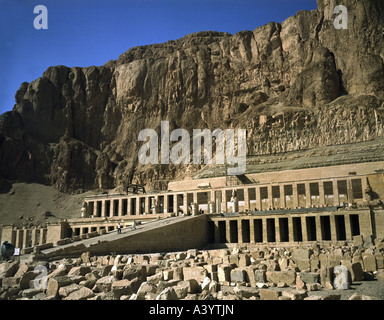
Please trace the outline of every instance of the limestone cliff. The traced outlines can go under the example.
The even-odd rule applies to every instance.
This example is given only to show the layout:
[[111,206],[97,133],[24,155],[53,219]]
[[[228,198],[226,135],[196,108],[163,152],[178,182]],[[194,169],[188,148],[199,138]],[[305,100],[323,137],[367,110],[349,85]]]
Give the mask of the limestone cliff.
[[384,136],[384,3],[380,0],[345,0],[344,4],[348,9],[348,30],[335,30],[333,9],[337,4],[335,0],[318,0],[318,9],[310,12],[302,10],[281,24],[272,22],[252,31],[243,31],[234,35],[216,32],[198,32],[167,43],[133,48],[124,53],[115,61],[110,61],[101,67],[71,68],[63,66],[49,67],[40,78],[30,83],[23,83],[15,94],[16,103],[13,110],[0,116],[0,176],[8,180],[31,181],[52,185],[62,191],[68,192],[79,189],[104,189],[122,187],[131,182],[147,183],[150,188],[162,188],[168,179],[182,178],[199,170],[202,166],[161,165],[144,167],[138,164],[138,133],[146,127],[159,131],[161,120],[170,121],[170,129],[183,128],[190,132],[194,129],[239,128],[247,129],[247,156],[276,154],[319,147],[366,141]]

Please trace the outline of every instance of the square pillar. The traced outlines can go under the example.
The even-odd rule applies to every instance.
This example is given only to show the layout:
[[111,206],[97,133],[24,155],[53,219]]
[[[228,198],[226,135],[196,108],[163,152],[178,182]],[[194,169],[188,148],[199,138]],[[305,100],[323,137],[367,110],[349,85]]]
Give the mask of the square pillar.
[[249,188],[244,188],[244,211],[249,211],[250,209],[249,191]]
[[111,199],[110,201],[110,205],[109,216],[112,217],[114,216],[114,206],[115,208],[114,201],[115,203],[114,199]]
[[[183,209],[184,215],[188,215],[188,197],[187,192],[184,192],[183,195]],[[216,223],[215,226],[216,228]],[[218,229],[218,224],[217,227]]]
[[121,198],[119,198],[118,203],[118,215],[120,218],[123,214],[123,199]]
[[293,199],[293,207],[296,208],[299,206],[298,194],[298,190],[297,185],[296,183],[292,185],[292,191],[293,195],[292,193]]
[[97,217],[98,202],[99,201],[94,201],[93,211],[92,215],[94,216],[92,217]]
[[289,216],[288,219],[288,240],[289,242],[293,242],[294,240],[294,235],[293,220],[292,216]]
[[140,215],[141,211],[141,204],[140,197],[136,197],[135,200],[136,198],[136,215]]
[[268,185],[267,187],[268,191],[268,208],[266,209],[270,208],[274,207],[273,206],[272,188],[272,185]]
[[230,243],[231,238],[230,234],[231,236],[230,227],[230,220],[226,220],[225,222],[226,228],[226,243]]
[[318,183],[319,187],[319,199],[320,197],[319,202],[320,206],[324,206],[325,204],[325,198],[324,187],[324,183],[323,181],[319,181]]
[[279,187],[280,191],[280,208],[286,208],[286,201],[284,191],[284,185],[280,185]]
[[236,222],[237,222],[238,236],[238,243],[243,243],[242,230],[242,221],[241,219],[237,219]]
[[277,217],[275,217],[275,241],[277,242],[281,242],[280,231],[280,227],[279,218]]
[[23,237],[23,241],[22,248],[26,248],[29,247],[28,244],[28,239],[30,231],[29,229],[24,229],[23,227],[23,233],[24,233]]
[[352,234],[351,229],[350,216],[349,214],[345,214],[344,216],[345,226],[346,240],[352,240]]
[[151,207],[150,198],[151,197],[147,196],[145,198],[145,212],[146,214],[150,214],[151,212]]
[[307,208],[311,207],[311,197],[310,188],[310,184],[311,183],[307,182],[305,184],[306,201],[306,206]]
[[127,200],[127,215],[132,215],[132,209],[131,211],[132,205],[131,207],[132,201],[132,197],[129,197]]
[[336,215],[332,214],[330,216],[330,223],[331,235],[331,239],[332,241],[336,241],[337,239],[336,222],[335,216]]
[[266,243],[268,242],[267,229],[267,220],[266,218],[262,218],[262,222],[263,242]]
[[178,198],[177,200],[178,194],[174,194],[173,197],[173,210],[176,215],[178,215],[179,208],[178,207]]
[[337,180],[333,180],[332,183],[333,188],[334,202],[334,206],[338,206],[340,205],[339,194],[337,182]]
[[260,210],[262,209],[261,194],[260,190],[260,186],[257,186],[255,191],[256,193],[256,207],[259,211]]
[[[320,216],[317,215],[315,218],[316,226],[316,237],[317,241],[323,240],[322,237],[321,227],[321,223]],[[320,196],[321,198],[321,194],[320,192]]]
[[308,241],[307,226],[306,221],[306,217],[301,217],[300,220],[301,218],[302,233],[302,237],[303,241]]
[[350,204],[354,203],[353,192],[352,186],[352,182],[351,179],[347,179],[347,187],[348,203]]
[[106,217],[106,200],[102,200],[101,216],[104,217]]
[[250,231],[250,243],[255,243],[255,240],[254,219],[251,218],[249,221]]
[[40,239],[39,244],[44,244],[46,243],[47,235],[47,228],[44,228],[40,230]]
[[33,247],[39,244],[38,241],[39,240],[37,236],[37,229],[36,227],[31,230],[32,234],[31,233],[32,237],[32,242],[31,246]]
[[223,189],[222,192],[222,212],[226,213],[227,211],[227,200],[226,189]]

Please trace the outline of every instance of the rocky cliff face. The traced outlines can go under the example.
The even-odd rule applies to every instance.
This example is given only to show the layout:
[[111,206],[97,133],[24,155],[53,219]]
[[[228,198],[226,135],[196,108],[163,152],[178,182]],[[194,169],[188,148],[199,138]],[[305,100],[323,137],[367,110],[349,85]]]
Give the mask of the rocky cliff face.
[[0,116],[0,176],[9,180],[32,181],[52,185],[62,191],[69,192],[78,189],[105,189],[124,186],[131,182],[146,183],[149,187],[161,188],[168,179],[186,177],[202,167],[197,165],[171,165],[143,166],[138,163],[138,133],[145,128],[155,129],[160,134],[160,121],[169,120],[170,129],[183,128],[192,133],[192,129],[241,128],[247,129],[247,155],[282,153],[320,146],[333,145],[365,141],[384,136],[384,3],[379,0],[344,0],[348,13],[348,29],[335,30],[333,9],[337,4],[335,0],[318,0],[318,10],[299,12],[282,23],[271,23],[251,31],[244,31],[233,35],[215,32],[200,32],[188,35],[181,39],[161,44],[133,48],[120,56],[118,60],[107,62],[104,66],[83,68],[51,67],[38,79],[30,83],[23,83],[15,96],[16,104],[13,110]]

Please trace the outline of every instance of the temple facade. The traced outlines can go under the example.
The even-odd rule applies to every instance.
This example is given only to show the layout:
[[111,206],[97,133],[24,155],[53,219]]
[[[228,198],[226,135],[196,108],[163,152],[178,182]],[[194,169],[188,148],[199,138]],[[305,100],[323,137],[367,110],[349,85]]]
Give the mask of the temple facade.
[[15,243],[16,247],[27,248],[48,243],[58,244],[64,239],[83,238],[113,231],[119,222],[123,227],[130,226],[133,221],[139,223],[172,216],[193,215],[203,214],[208,215],[209,244],[240,243],[293,243],[313,241],[344,241],[352,240],[354,236],[363,236],[384,237],[384,161],[356,164],[248,174],[240,176],[232,176],[170,182],[167,191],[158,192],[117,194],[108,193],[86,197],[83,206],[79,211],[79,218],[53,223],[44,228],[32,229],[17,229],[12,226],[4,226],[2,232],[2,239]]

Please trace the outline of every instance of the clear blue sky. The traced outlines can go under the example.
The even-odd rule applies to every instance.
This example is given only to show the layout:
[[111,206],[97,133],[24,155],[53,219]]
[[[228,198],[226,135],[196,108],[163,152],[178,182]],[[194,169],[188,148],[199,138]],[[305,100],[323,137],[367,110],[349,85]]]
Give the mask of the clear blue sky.
[[[252,30],[271,21],[281,22],[298,11],[317,9],[316,0],[176,0],[35,0],[0,0],[0,114],[13,108],[15,94],[21,83],[25,81],[30,82],[39,77],[50,66],[60,65],[85,67],[92,65],[102,65],[109,60],[117,59],[122,53],[135,46],[164,42],[177,39],[194,32],[211,30],[234,33],[245,30]],[[36,30],[32,24],[37,14],[32,13],[36,5],[45,5],[48,10],[48,30]]]

